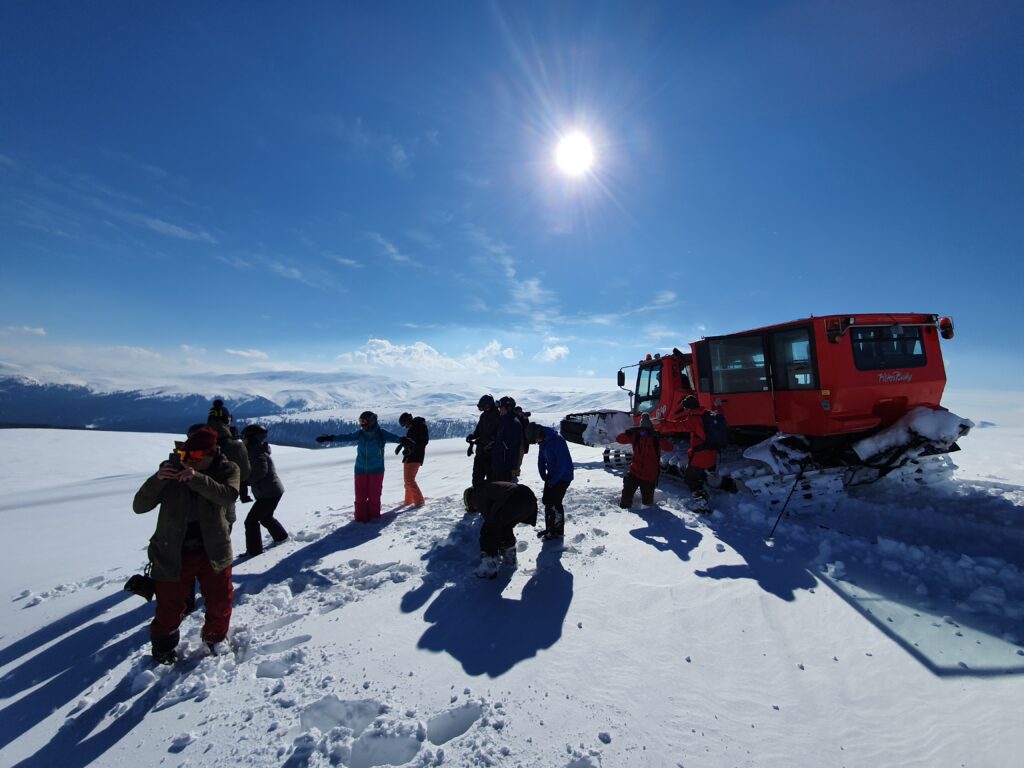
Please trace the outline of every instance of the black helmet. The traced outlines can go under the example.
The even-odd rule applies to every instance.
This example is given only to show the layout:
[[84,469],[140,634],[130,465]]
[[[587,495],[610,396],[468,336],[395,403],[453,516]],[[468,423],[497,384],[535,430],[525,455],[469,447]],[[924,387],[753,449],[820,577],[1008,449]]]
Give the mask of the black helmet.
[[539,424],[535,422],[532,422],[526,426],[526,438],[529,443],[537,443],[541,441],[544,436],[544,428]]
[[407,412],[403,412],[399,417],[398,422],[400,426],[404,427],[408,427],[412,423],[413,419],[412,415]]
[[243,429],[241,433],[243,440],[247,439],[251,437],[260,440],[266,437],[268,433],[267,429],[261,425],[257,424],[250,424]]
[[489,394],[485,394],[479,399],[477,407],[480,409],[488,409],[494,407],[495,403],[493,396]]
[[377,424],[377,415],[371,411],[364,411],[359,416],[359,422],[360,426],[370,426],[371,428]]
[[699,401],[695,395],[688,395],[683,399],[682,404],[684,408],[692,410],[700,407]]
[[510,396],[502,396],[498,401],[498,407],[505,408],[511,410],[515,408],[516,404],[515,400]]

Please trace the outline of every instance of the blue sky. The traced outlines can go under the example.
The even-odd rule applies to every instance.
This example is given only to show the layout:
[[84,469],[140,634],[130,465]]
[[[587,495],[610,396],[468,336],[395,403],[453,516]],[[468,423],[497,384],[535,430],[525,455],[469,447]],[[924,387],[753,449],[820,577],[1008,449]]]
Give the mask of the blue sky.
[[[1010,2],[498,3],[26,3],[0,5],[0,358],[7,371],[63,368],[82,374],[151,371],[155,385],[178,370],[341,369],[451,379],[479,374],[593,376],[611,381],[620,364],[699,338],[817,314],[920,310],[954,316],[958,337],[944,347],[952,386],[1019,389],[1024,376],[1018,318],[1024,219],[1024,4]],[[595,166],[581,178],[567,177],[553,162],[556,141],[572,129],[587,133],[595,147]]]

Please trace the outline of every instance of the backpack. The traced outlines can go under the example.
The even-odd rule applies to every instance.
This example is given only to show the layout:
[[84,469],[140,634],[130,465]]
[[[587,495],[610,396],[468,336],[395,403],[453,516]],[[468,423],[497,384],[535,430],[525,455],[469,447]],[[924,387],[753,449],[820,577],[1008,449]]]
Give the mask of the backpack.
[[709,449],[718,450],[724,449],[728,444],[728,426],[724,415],[716,411],[705,411],[702,415],[702,422],[705,434],[705,438],[704,447]]

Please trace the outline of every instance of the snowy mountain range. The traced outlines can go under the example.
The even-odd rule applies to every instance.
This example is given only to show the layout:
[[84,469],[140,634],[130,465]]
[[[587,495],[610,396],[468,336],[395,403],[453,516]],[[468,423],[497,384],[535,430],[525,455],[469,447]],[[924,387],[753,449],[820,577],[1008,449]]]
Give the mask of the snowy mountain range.
[[623,408],[628,404],[625,395],[611,385],[599,392],[604,381],[544,379],[493,382],[486,388],[467,383],[414,382],[379,376],[293,371],[271,371],[248,374],[218,375],[145,389],[119,389],[97,384],[48,382],[23,376],[0,376],[0,426],[40,426],[146,432],[180,432],[193,423],[204,420],[213,398],[223,398],[239,426],[257,421],[271,426],[273,440],[281,444],[308,444],[317,433],[353,430],[360,411],[375,410],[385,428],[396,429],[398,416],[406,410],[429,419],[433,437],[464,436],[476,422],[478,398],[487,391],[497,397],[509,394],[541,423],[554,424],[566,413],[603,407]]

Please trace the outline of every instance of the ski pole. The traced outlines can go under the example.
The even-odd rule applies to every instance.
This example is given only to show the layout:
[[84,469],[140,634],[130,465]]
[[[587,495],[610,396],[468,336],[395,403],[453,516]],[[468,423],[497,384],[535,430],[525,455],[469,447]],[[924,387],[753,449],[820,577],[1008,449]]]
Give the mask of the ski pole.
[[767,541],[771,542],[775,531],[790,501],[793,494],[803,475],[806,463],[802,461],[799,471],[792,487],[775,522],[767,539]]

